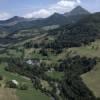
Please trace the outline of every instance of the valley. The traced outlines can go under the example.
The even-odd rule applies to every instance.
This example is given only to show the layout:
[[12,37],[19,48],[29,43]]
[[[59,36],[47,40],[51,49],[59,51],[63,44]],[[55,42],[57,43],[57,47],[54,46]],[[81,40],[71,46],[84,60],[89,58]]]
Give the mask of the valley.
[[15,16],[15,17],[5,21],[0,21],[0,100],[57,100],[100,100],[100,78],[99,80],[100,72],[100,16],[100,12],[92,14],[80,6],[78,6],[68,13],[62,14],[55,13],[51,16],[47,18],[42,19],[30,20],[23,19],[22,17]]

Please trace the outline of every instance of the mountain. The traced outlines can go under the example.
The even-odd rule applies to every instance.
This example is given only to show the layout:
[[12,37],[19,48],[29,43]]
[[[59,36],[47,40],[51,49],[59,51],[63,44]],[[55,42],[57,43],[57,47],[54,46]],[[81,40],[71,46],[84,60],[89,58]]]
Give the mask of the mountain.
[[1,22],[0,23],[0,27],[1,31],[3,28],[3,32],[5,30],[10,33],[11,33],[24,29],[32,28],[36,27],[34,28],[39,28],[47,26],[58,25],[60,26],[68,24],[72,24],[77,22],[81,19],[88,15],[89,14],[90,14],[89,12],[82,8],[82,7],[79,6],[75,8],[68,14],[66,15],[68,15],[66,18],[65,14],[63,14],[55,13],[47,18],[36,19],[32,20],[34,19],[24,19],[26,18],[16,16],[8,20]]
[[65,17],[63,15],[58,13],[54,13],[54,14],[47,18],[47,19],[51,18],[49,19],[53,18],[52,19],[64,17],[63,18]]
[[50,31],[49,35],[51,35],[55,37],[56,38],[56,42],[52,43],[53,44],[48,44],[47,48],[48,47],[53,47],[51,48],[55,47],[56,49],[68,47],[80,47],[81,45],[88,44],[91,42],[95,41],[96,39],[100,38],[100,13],[94,13],[96,14],[91,14],[82,19],[76,23],[75,23],[71,25],[67,25],[54,30]]
[[[14,23],[13,25],[9,24],[11,25],[7,25],[7,23],[5,26],[1,26],[0,28],[4,30],[4,29],[9,32],[11,33],[24,29],[35,28],[33,27],[38,28],[46,26],[59,25],[65,25],[67,22],[67,18],[64,16],[60,14],[56,13],[54,13],[54,14],[47,18],[40,19],[34,20],[27,20],[27,21],[24,19],[17,19],[19,18],[16,19],[16,18],[10,19],[11,23]],[[15,19],[18,21],[14,21],[14,19]],[[17,22],[15,23],[13,22]]]
[[72,11],[68,13],[65,13],[64,16],[68,16],[66,17],[70,16],[83,15],[87,15],[91,13],[89,12],[85,9],[80,6],[75,7],[77,8],[72,9]]
[[7,26],[14,25],[18,23],[26,20],[24,17],[15,16],[9,19],[4,21],[0,21],[0,25],[6,26],[7,24]]
[[40,25],[44,24],[44,26],[55,25],[62,25],[66,24],[67,18],[61,14],[57,13],[54,13],[54,14],[47,18],[43,20],[42,19],[42,24]]
[[6,20],[6,22],[10,22],[17,21],[22,21],[26,19],[23,17],[15,16],[10,19]]
[[77,15],[86,14],[84,15],[89,14],[89,12],[80,6],[78,6],[70,12],[70,15]]
[[91,13],[87,11],[87,10],[80,6],[78,6],[76,7],[69,12],[65,13],[64,15],[67,19],[67,23],[70,24],[76,23],[77,22],[83,18],[89,15]]

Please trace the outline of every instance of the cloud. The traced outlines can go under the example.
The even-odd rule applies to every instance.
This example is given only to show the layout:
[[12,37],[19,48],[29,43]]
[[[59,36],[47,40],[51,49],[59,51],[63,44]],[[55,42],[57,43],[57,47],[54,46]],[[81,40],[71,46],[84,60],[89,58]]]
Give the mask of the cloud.
[[80,0],[76,0],[78,4],[79,3],[80,5],[81,1]]
[[11,17],[10,14],[9,14],[5,12],[1,12],[0,15],[0,20],[5,20]]
[[26,14],[24,17],[29,18],[33,18],[31,17],[38,18],[42,18],[40,17],[45,18],[46,16],[50,16],[51,15],[50,11],[49,11],[45,9],[41,9],[37,11],[35,11],[31,13]]
[[56,4],[50,5],[49,8],[45,9],[41,9],[27,14],[23,17],[29,18],[33,18],[31,17],[38,18],[45,18],[51,15],[55,12],[62,13],[68,12],[69,11],[82,2],[79,0],[59,0]]

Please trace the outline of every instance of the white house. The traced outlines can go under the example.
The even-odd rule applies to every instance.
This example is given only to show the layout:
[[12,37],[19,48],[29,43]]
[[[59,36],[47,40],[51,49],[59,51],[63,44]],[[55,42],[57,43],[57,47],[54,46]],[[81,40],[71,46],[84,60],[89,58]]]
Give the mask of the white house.
[[27,64],[32,65],[36,65],[40,66],[40,60],[32,59],[30,59],[26,61]]
[[32,60],[27,60],[26,63],[32,65],[33,65],[33,64]]
[[18,81],[14,80],[12,80],[12,83],[16,84],[14,85],[19,85]]

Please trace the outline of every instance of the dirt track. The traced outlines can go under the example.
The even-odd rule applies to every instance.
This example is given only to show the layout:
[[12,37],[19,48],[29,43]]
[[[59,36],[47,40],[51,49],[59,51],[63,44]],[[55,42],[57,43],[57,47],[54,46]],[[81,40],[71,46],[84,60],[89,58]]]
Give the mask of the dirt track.
[[0,100],[18,100],[18,99],[15,92],[17,91],[10,89],[0,88]]

